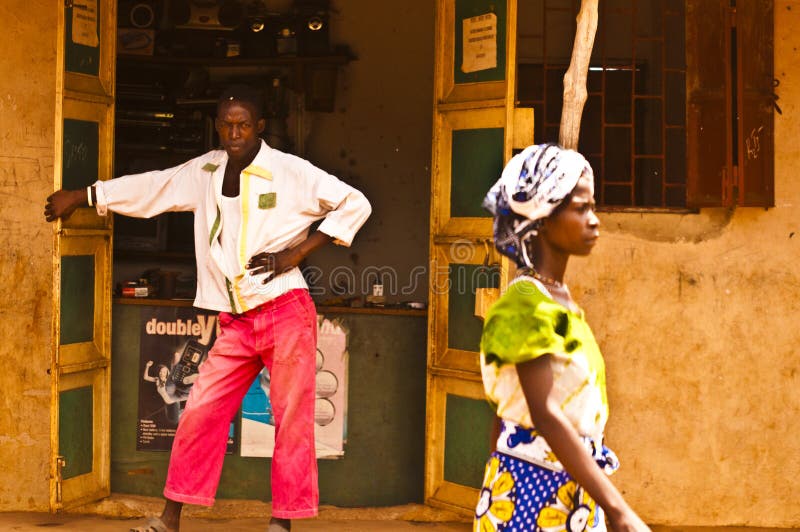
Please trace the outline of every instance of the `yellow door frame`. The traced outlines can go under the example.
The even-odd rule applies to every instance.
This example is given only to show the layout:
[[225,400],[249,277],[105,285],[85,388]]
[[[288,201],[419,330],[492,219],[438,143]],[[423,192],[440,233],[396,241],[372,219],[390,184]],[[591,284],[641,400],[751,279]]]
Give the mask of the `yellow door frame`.
[[[429,324],[428,331],[425,500],[428,504],[471,515],[478,498],[478,489],[446,478],[446,449],[453,449],[459,442],[447,442],[448,399],[474,401],[475,405],[484,401],[477,351],[460,346],[451,346],[450,315],[454,267],[473,268],[494,264],[499,265],[499,287],[471,287],[468,296],[474,298],[475,316],[481,316],[486,306],[513,274],[513,268],[508,261],[502,260],[492,244],[492,218],[471,212],[466,217],[452,212],[454,184],[463,176],[452,176],[454,132],[465,131],[497,132],[502,127],[502,164],[509,160],[514,148],[523,148],[533,142],[533,109],[516,109],[516,0],[508,0],[500,4],[490,0],[437,0],[436,21],[432,162],[431,233],[429,247],[431,260]],[[496,12],[498,6],[505,9],[504,21],[498,16],[498,28],[505,23],[504,55],[499,52],[502,48],[498,42],[497,70],[504,61],[501,79],[483,80],[457,80],[457,56],[463,52],[456,41],[457,29],[463,18]],[[489,439],[490,427],[479,426],[472,437]],[[484,458],[474,466],[483,470]],[[499,178],[499,172],[488,177],[493,181]],[[482,197],[474,197],[474,203],[480,204]]]
[[[50,508],[53,512],[102,498],[110,494],[110,382],[112,223],[110,218],[100,218],[91,208],[79,208],[66,223],[60,220],[54,224],[53,267],[53,310],[51,367],[51,415]],[[74,184],[75,176],[70,174],[68,167],[76,160],[96,155],[96,174],[99,179],[110,179],[113,171],[113,136],[116,36],[116,0],[90,0],[77,3],[67,0],[60,11],[58,24],[54,168],[54,191]],[[90,267],[91,281],[87,283],[88,294],[77,294],[66,284],[72,281],[62,267],[75,259]],[[88,442],[90,449],[78,449],[82,463],[73,474],[67,473],[76,466],[65,454],[66,438],[79,442]],[[74,315],[69,314],[77,308],[90,309],[91,317],[81,317],[86,330],[76,336],[69,331]],[[64,127],[66,122],[87,125],[97,136],[64,138],[73,134]],[[87,20],[96,26],[96,45],[90,26],[87,31]],[[76,23],[78,8],[83,18]],[[94,172],[94,159],[87,162]]]

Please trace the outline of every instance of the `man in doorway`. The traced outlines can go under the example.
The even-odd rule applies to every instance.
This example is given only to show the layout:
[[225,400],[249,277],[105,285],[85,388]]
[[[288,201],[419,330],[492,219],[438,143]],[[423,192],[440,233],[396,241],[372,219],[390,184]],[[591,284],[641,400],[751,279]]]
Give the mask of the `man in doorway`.
[[[164,494],[166,501],[161,517],[150,517],[136,532],[178,531],[183,503],[212,506],[220,477],[230,424],[247,390],[264,366],[270,371],[272,404],[275,421],[275,444],[271,470],[273,509],[269,532],[289,531],[292,519],[317,516],[319,500],[314,439],[316,312],[298,265],[311,253],[332,240],[347,247],[372,210],[364,194],[302,159],[271,148],[258,136],[265,128],[262,93],[250,87],[239,85],[226,89],[219,99],[215,124],[223,150],[214,150],[172,169],[142,173],[96,183],[84,190],[59,190],[46,199],[45,214],[46,220],[67,219],[79,206],[95,206],[101,216],[111,211],[130,216],[148,218],[167,211],[193,211],[197,270],[196,307],[219,311],[220,333],[192,389],[174,439]],[[324,218],[316,231],[309,235],[309,225]]]

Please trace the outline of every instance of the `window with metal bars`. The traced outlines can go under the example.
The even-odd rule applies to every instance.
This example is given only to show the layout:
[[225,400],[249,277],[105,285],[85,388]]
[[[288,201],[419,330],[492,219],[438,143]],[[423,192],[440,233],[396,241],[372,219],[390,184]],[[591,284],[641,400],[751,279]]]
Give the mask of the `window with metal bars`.
[[[587,81],[588,98],[583,112],[579,148],[595,169],[597,203],[606,210],[634,208],[682,210],[699,207],[745,205],[771,206],[773,202],[773,91],[772,54],[773,0],[733,0],[600,0],[598,26]],[[536,142],[557,141],[563,98],[563,78],[570,61],[580,0],[518,0],[517,106],[534,107]]]

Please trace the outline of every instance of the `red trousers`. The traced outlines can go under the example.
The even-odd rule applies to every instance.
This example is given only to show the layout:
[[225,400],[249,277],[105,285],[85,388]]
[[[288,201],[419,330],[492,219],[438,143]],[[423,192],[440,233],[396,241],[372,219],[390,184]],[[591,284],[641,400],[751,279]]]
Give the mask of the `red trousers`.
[[243,397],[262,368],[266,366],[270,373],[270,397],[275,423],[275,444],[271,467],[273,517],[283,518],[314,517],[318,511],[318,479],[314,437],[316,326],[316,310],[307,290],[295,289],[243,314],[219,313],[220,333],[201,368],[198,378],[193,385],[174,440],[164,494],[169,500],[209,506],[213,505],[221,473],[230,424],[241,404]]

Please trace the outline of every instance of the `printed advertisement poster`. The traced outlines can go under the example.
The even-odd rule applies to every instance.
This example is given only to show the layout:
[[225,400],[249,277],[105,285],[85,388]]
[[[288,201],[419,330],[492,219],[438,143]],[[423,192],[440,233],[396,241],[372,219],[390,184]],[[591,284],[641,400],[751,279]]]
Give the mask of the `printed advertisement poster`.
[[[217,327],[217,314],[188,307],[145,307],[141,312],[139,392],[137,444],[137,450],[148,451],[170,451],[176,428],[192,386],[212,344],[216,337]],[[234,450],[234,426],[232,422],[228,443],[228,453]]]
[[[347,336],[345,330],[337,323],[324,319],[320,315],[318,322],[318,340],[316,358],[315,442],[317,458],[332,458],[344,456],[346,417]],[[242,404],[241,456],[268,457],[273,456],[275,427],[269,397],[269,374],[265,368],[252,384]]]

